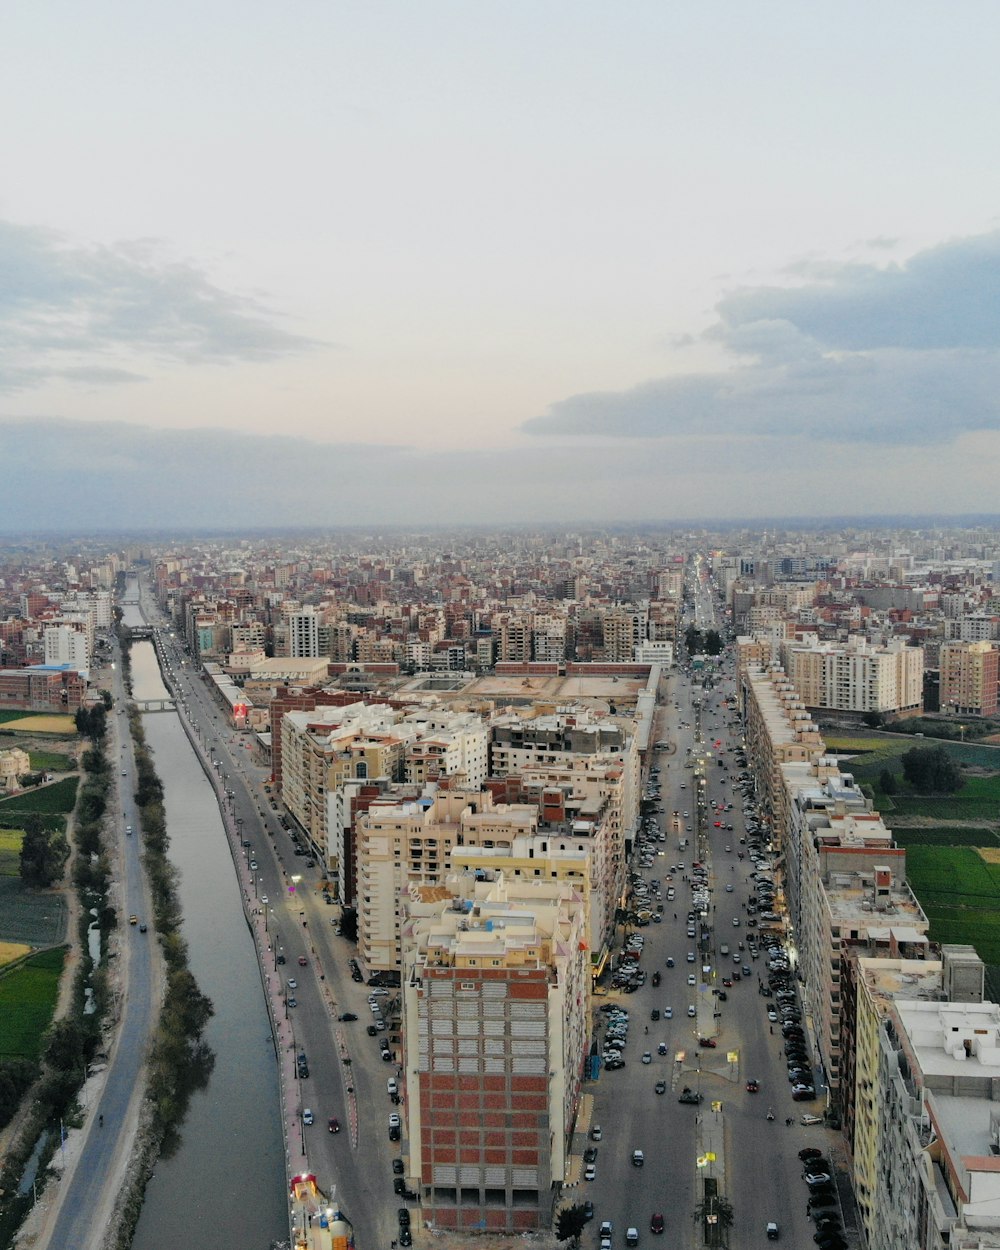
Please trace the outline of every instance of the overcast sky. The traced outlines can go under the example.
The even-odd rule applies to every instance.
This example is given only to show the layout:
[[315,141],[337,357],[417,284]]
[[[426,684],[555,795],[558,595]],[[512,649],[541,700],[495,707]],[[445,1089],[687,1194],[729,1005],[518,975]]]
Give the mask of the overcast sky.
[[183,515],[210,454],[254,483],[280,461],[289,491],[307,467],[308,520],[610,519],[994,510],[1000,457],[1000,7],[994,1],[866,3],[477,0],[119,3],[15,0],[0,15],[0,482],[16,493],[15,464],[57,440],[71,469],[79,455],[111,492],[169,447],[174,484],[162,502],[140,489],[133,510],[153,523]]

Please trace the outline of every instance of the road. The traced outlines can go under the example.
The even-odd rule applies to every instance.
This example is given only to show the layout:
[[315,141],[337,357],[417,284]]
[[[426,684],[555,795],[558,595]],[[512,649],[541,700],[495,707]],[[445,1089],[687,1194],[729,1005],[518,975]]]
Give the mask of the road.
[[[597,1246],[599,1221],[612,1220],[615,1248],[623,1244],[626,1227],[637,1227],[641,1245],[695,1248],[703,1244],[693,1218],[703,1176],[716,1173],[735,1214],[729,1240],[732,1250],[747,1250],[764,1245],[766,1222],[777,1220],[785,1244],[811,1246],[813,1228],[806,1216],[806,1192],[797,1151],[807,1144],[833,1148],[833,1136],[827,1130],[800,1127],[799,1116],[817,1105],[792,1102],[780,1036],[771,1033],[766,1013],[769,1000],[758,993],[758,973],[765,965],[736,947],[747,938],[748,862],[737,859],[745,832],[741,797],[732,780],[739,769],[731,750],[741,735],[734,715],[720,704],[734,690],[731,656],[715,689],[703,691],[700,682],[679,668],[670,677],[655,736],[675,746],[652,761],[660,768],[662,810],[657,825],[670,839],[655,843],[654,867],[645,869],[635,854],[632,867],[649,881],[673,879],[677,903],[664,902],[663,922],[640,929],[646,941],[641,961],[650,978],[636,993],[613,993],[594,1002],[620,1002],[631,1014],[625,1068],[602,1074],[595,1087],[592,1121],[602,1126],[595,1180],[567,1194],[569,1201],[593,1200],[596,1218],[584,1237],[584,1246]],[[699,855],[710,870],[714,922],[707,963],[716,973],[703,980],[701,953],[686,935],[691,888],[676,865],[692,868],[698,831],[694,772],[684,767],[689,749],[710,754],[706,768],[708,813],[719,803],[733,803],[733,810],[705,819]],[[721,1127],[724,1157],[699,1169],[699,1114]],[[691,583],[692,613],[701,629],[716,628],[712,585]],[[711,990],[745,963],[753,975],[735,982],[713,1013]],[[689,847],[682,851],[669,833],[672,811],[679,811]],[[678,1103],[678,1093],[686,1085],[703,1093],[701,1108]],[[649,1230],[653,1212],[664,1214],[666,1228],[662,1239]],[[629,1162],[634,1149],[643,1149],[646,1162],[641,1171]],[[698,1033],[715,1035],[716,1049],[698,1047]],[[651,1021],[651,1010],[672,1008],[672,1019]],[[760,1082],[761,1092],[752,1095],[744,1087],[750,1077]],[[659,1078],[668,1084],[665,1096],[653,1092]],[[693,969],[700,981],[693,990],[685,982]],[[701,1003],[695,1020],[686,1015],[691,1003]],[[657,989],[649,981],[657,968],[663,980]],[[668,1055],[657,1054],[659,1041],[667,1042]],[[715,828],[716,818],[734,830]],[[640,1062],[648,1049],[652,1063]]]
[[[122,873],[118,900],[122,949],[117,972],[121,1018],[101,1092],[91,1111],[74,1161],[61,1185],[52,1188],[52,1206],[36,1245],[42,1250],[46,1247],[96,1247],[104,1238],[110,1216],[110,1204],[117,1198],[118,1188],[131,1149],[143,1084],[142,1070],[155,1022],[158,1005],[154,989],[159,970],[159,951],[152,928],[145,935],[127,921],[131,914],[148,921],[151,909],[140,863],[141,839],[138,832],[138,814],[134,799],[134,765],[126,717],[123,712],[125,697],[120,660],[116,647],[112,689],[116,711],[109,721],[106,749],[113,766],[118,760],[122,819],[115,820]],[[125,837],[125,825],[131,825],[136,833]]]

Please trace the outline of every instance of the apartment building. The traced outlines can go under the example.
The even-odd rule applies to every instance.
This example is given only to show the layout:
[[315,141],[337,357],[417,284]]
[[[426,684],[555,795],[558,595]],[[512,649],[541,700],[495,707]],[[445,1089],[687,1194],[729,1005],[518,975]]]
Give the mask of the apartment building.
[[589,963],[584,899],[569,881],[509,880],[501,872],[449,875],[443,888],[414,884],[408,892],[403,941],[403,995],[407,1134],[411,1176],[420,1190],[424,1220],[434,1229],[526,1234],[551,1227],[554,1190],[564,1179],[589,1042]]
[[905,880],[905,851],[895,845],[877,813],[832,820],[829,831],[818,830],[815,856],[807,856],[802,886],[802,926],[797,936],[799,961],[804,981],[803,994],[832,1101],[839,1106],[842,1050],[842,962],[845,950],[855,944],[909,958],[922,958],[927,954],[929,922]]
[[1000,1007],[991,1002],[946,1002],[902,999],[893,1002],[879,1029],[877,1164],[873,1201],[865,1207],[869,1250],[980,1250],[1000,1246],[1000,1230],[996,1213],[1000,1205],[1000,1116],[995,1095],[1000,1082]]
[[0,710],[24,710],[42,712],[74,714],[83,704],[86,692],[86,679],[73,667],[65,665],[50,666],[35,665],[25,668],[0,670]]
[[319,644],[320,619],[314,607],[305,607],[288,612],[286,623],[288,648],[286,653],[292,658],[316,658],[322,655]]
[[91,653],[86,632],[82,627],[72,624],[64,623],[48,625],[43,629],[44,661],[46,665],[69,665],[86,676],[89,671]]
[[391,792],[373,801],[355,823],[357,876],[358,945],[360,958],[370,971],[400,969],[400,911],[402,898],[411,883],[436,884],[443,880],[450,869],[452,849],[466,845],[512,845],[516,834],[534,834],[538,825],[538,808],[531,804],[496,804],[490,791],[432,789],[416,800],[396,798]]
[[[915,1000],[940,1003],[982,1002],[985,967],[972,947],[946,945],[925,958],[870,957],[861,946],[849,948],[844,961],[844,1058],[841,1094],[844,1134],[848,1147],[855,1195],[868,1246],[885,1243],[885,1215],[883,1208],[887,1200],[885,1177],[899,1169],[897,1163],[888,1168],[882,1154],[885,1145],[881,1123],[886,1094],[879,1083],[882,1028],[895,1001]],[[903,1222],[912,1223],[918,1186],[912,1184],[914,1177],[894,1177],[891,1186],[895,1201],[907,1210]],[[910,1159],[905,1172],[924,1170]]]
[[917,714],[922,710],[924,656],[921,648],[907,646],[902,638],[894,640],[884,647],[874,646],[858,636],[851,638],[846,646],[822,645],[814,634],[801,642],[789,642],[782,649],[782,664],[807,707],[848,713]]
[[942,644],[940,651],[940,707],[942,712],[966,716],[995,716],[998,708],[998,685],[1000,681],[1000,650],[997,645],[988,641],[950,642]]

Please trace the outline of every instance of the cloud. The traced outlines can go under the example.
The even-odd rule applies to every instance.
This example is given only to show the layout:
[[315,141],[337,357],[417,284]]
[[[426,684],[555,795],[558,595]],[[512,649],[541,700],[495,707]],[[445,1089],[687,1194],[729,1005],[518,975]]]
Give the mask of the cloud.
[[[164,259],[155,243],[143,239],[112,246],[79,246],[50,231],[0,221],[0,390],[24,390],[57,377],[94,385],[138,380],[141,375],[116,363],[120,356],[187,363],[264,361],[315,347],[313,341],[280,328],[273,313],[261,301],[222,290],[193,264]],[[95,363],[95,357],[116,358],[113,364]]]
[[682,435],[763,437],[877,444],[941,444],[969,432],[1000,428],[1000,231],[927,249],[904,264],[816,263],[796,267],[799,285],[749,287],[729,294],[717,304],[718,320],[704,335],[722,345],[736,362],[727,370],[654,379],[623,392],[587,392],[555,402],[546,414],[523,423],[524,432],[535,435],[575,435],[665,439]]

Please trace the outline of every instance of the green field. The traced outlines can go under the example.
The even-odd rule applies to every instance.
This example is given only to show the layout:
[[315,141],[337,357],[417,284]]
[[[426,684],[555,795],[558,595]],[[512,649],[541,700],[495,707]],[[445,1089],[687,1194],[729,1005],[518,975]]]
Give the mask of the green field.
[[35,947],[54,946],[66,940],[66,903],[63,893],[38,892],[23,886],[19,876],[0,876],[0,940],[25,943]]
[[958,825],[905,827],[893,824],[892,830],[895,841],[904,847],[921,846],[945,846],[1000,847],[1000,832],[990,827]]
[[988,865],[975,851],[967,847],[925,846],[913,845],[907,851],[907,878],[931,922],[930,937],[937,942],[967,943],[973,945],[986,963],[1000,964],[1000,865]]
[[29,751],[31,767],[35,771],[67,772],[76,768],[76,760],[62,753],[42,751]]
[[934,820],[953,820],[977,823],[1000,821],[1000,803],[993,799],[966,797],[963,791],[955,795],[933,796],[899,795],[889,797],[876,792],[875,806],[882,814],[887,824],[891,826],[898,817],[924,817]]
[[79,778],[70,777],[50,785],[37,788],[0,801],[0,817],[14,813],[35,812],[42,814],[68,813],[74,808]]
[[40,1052],[43,1036],[51,1021],[58,995],[59,979],[65,955],[63,947],[36,954],[0,976],[0,1057],[36,1058]]
[[23,832],[19,830],[0,829],[0,876],[17,877],[19,874],[20,854]]
[[0,711],[0,724],[7,724],[36,714],[32,712],[8,710],[9,711]]

